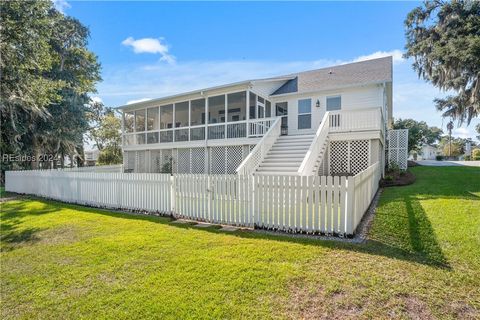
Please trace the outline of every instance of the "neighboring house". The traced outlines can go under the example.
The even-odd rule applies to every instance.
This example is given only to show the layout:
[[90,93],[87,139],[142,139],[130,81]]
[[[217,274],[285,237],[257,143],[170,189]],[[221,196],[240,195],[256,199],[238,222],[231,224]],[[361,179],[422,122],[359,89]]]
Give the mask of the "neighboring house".
[[98,149],[94,149],[92,150],[84,151],[85,166],[95,166],[99,156],[100,152]]
[[392,118],[392,57],[387,57],[264,79],[251,80],[194,91],[119,107],[123,114],[123,135],[124,167],[126,171],[227,174],[243,173],[303,175],[354,175],[379,160],[383,168],[385,161],[385,130],[391,128]]
[[437,155],[437,147],[430,145],[424,144],[423,146],[422,144],[421,151],[420,149],[418,160],[435,160]]

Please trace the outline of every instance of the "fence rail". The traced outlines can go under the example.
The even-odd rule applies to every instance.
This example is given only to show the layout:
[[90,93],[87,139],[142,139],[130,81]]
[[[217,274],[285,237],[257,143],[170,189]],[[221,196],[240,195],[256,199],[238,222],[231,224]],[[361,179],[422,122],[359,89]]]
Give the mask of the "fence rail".
[[354,177],[308,176],[286,176],[212,175],[179,174],[171,176],[167,174],[133,173],[64,172],[55,170],[15,171],[6,171],[6,191],[42,196],[62,201],[102,207],[159,212],[200,221],[277,230],[298,233],[315,233],[345,235],[352,235],[377,191],[380,177],[380,163],[376,163]]

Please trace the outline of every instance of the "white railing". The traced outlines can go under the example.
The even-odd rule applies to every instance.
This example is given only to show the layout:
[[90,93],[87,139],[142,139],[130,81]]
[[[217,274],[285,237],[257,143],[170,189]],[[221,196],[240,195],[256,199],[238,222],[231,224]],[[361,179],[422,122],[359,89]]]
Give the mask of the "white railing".
[[380,177],[380,166],[378,162],[353,177],[311,176],[219,175],[127,173],[69,172],[54,170],[6,171],[6,191],[41,196],[67,202],[107,208],[135,210],[167,214],[194,220],[299,233],[316,233],[342,235],[353,235],[377,190]]
[[256,169],[260,164],[263,160],[281,133],[281,118],[275,118],[273,125],[271,125],[262,138],[256,145],[252,151],[249,154],[242,162],[236,170],[237,174],[244,175],[250,175],[254,173]]
[[249,127],[248,136],[251,137],[259,137],[264,136],[273,125],[278,118],[274,117],[276,118],[269,118],[255,119],[249,120]]
[[318,159],[321,155],[322,149],[328,136],[329,130],[329,112],[326,112],[309,148],[298,170],[298,175],[312,175],[314,166]]
[[352,110],[342,111],[330,111],[329,114],[329,124],[328,124],[330,132],[346,132],[357,131],[378,130],[382,130],[382,123],[381,108],[371,108],[369,109]]

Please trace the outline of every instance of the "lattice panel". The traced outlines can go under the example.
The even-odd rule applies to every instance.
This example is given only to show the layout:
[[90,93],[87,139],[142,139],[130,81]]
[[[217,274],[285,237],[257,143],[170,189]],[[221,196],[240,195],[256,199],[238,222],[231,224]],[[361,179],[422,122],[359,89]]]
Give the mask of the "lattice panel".
[[348,159],[349,155],[349,145],[348,141],[331,141],[330,144],[330,175],[344,175],[349,173],[349,163]]
[[170,149],[162,149],[161,151],[160,170],[159,172],[162,173],[171,173],[172,171],[172,162],[173,164],[172,150]]
[[176,163],[177,167],[176,172],[181,174],[190,173],[190,150],[189,148],[186,148],[182,149],[177,149],[177,159]]
[[209,169],[211,174],[225,174],[226,170],[225,158],[226,154],[226,148],[224,147],[213,147],[209,148]]
[[126,171],[133,172],[135,169],[135,164],[136,152],[134,151],[128,151],[124,153],[124,168]]
[[191,173],[200,174],[206,173],[205,172],[205,148],[191,148],[190,150],[191,166]]
[[406,170],[408,165],[407,161],[408,157],[408,129],[399,129],[395,130],[388,130],[388,163],[396,163],[401,169]]
[[356,140],[350,142],[350,173],[354,175],[364,170],[368,167],[369,163],[369,140]]
[[235,174],[236,170],[243,160],[244,159],[243,152],[243,146],[239,145],[241,146],[230,146],[226,147],[226,173],[229,174]]
[[150,172],[155,173],[159,173],[161,169],[161,151],[159,150],[151,150],[150,153]]
[[136,162],[136,168],[135,172],[142,173],[144,173],[146,168],[145,167],[145,151],[137,151]]

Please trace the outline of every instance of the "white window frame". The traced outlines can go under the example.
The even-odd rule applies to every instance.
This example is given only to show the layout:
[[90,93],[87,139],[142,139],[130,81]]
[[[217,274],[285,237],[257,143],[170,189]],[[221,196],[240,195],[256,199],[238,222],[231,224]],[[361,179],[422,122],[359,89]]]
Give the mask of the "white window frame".
[[[306,98],[304,99],[298,99],[297,104],[297,130],[311,130],[312,128],[312,101],[314,101],[310,98]],[[299,117],[303,115],[310,115],[310,126],[307,128],[299,128]],[[309,100],[310,102],[310,108],[309,112],[305,112],[301,113],[300,110],[300,101],[304,101],[305,100]]]
[[[331,96],[327,96],[325,101],[325,105],[326,111],[338,111],[342,110],[342,96],[340,95],[333,95]],[[340,108],[338,109],[332,110],[328,110],[328,99],[330,99],[331,98],[340,98]]]

